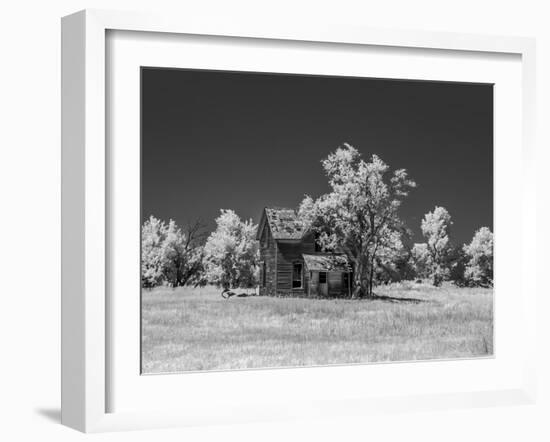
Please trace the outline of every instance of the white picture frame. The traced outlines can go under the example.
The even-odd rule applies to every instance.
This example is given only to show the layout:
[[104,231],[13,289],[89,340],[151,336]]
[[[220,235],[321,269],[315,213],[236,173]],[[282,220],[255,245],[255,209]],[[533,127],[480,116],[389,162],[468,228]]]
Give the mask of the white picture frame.
[[[514,54],[521,57],[522,91],[521,151],[523,170],[521,238],[522,273],[527,274],[527,256],[535,256],[535,175],[529,171],[534,167],[535,41],[527,38],[368,29],[322,24],[294,25],[244,22],[217,23],[190,17],[171,17],[122,12],[87,10],[62,18],[62,372],[62,424],[86,432],[254,421],[330,415],[339,414],[366,414],[372,411],[394,411],[531,403],[535,400],[535,324],[537,297],[535,282],[528,277],[521,280],[522,314],[518,319],[526,338],[521,385],[511,388],[455,393],[438,393],[348,398],[318,398],[301,407],[294,407],[292,403],[255,407],[250,404],[232,404],[240,410],[239,414],[199,411],[192,415],[181,410],[166,411],[158,407],[157,411],[108,412],[108,393],[113,386],[109,383],[108,368],[112,357],[107,340],[110,314],[107,293],[108,244],[111,239],[107,223],[111,202],[108,185],[106,142],[106,93],[106,32],[111,31],[138,31],[172,34],[279,40],[290,42],[335,43],[346,45],[432,49],[475,52],[481,56],[485,53]],[[270,376],[268,370],[261,376]]]

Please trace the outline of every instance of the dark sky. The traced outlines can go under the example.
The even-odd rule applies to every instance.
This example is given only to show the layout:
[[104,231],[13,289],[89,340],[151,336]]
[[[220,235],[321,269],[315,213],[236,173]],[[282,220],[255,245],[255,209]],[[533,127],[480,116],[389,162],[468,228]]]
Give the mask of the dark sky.
[[403,205],[400,214],[415,234],[414,241],[421,241],[420,222],[424,214],[438,205],[446,206],[453,219],[453,240],[457,243],[469,242],[475,230],[481,226],[493,227],[493,87],[487,84],[414,81],[193,70],[142,68],[142,219],[152,214],[167,221],[170,217],[180,225],[202,218],[211,230],[220,208],[234,209],[241,217],[257,220],[264,206],[297,207],[305,193],[315,197],[329,190],[320,161],[344,142],[352,143],[366,158],[375,153],[393,168],[406,168],[418,186]]

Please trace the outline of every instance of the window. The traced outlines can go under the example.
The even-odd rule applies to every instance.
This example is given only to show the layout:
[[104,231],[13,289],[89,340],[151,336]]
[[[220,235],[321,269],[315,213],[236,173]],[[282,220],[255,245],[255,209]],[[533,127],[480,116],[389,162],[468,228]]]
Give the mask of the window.
[[262,278],[261,276],[262,287],[266,287],[266,265],[265,261],[263,262],[262,263]]
[[293,264],[292,281],[292,287],[293,289],[298,288],[302,288],[303,278],[303,264],[300,262],[296,262]]
[[327,272],[319,272],[319,284],[326,284],[327,282]]

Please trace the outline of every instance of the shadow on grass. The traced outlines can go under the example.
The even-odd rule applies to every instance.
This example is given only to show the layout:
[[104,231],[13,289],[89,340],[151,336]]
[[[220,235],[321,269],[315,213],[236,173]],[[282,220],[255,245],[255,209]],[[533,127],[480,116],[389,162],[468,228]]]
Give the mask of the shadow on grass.
[[380,295],[372,294],[374,295],[370,298],[365,298],[368,300],[377,300],[385,302],[395,303],[414,304],[418,304],[428,302],[428,301],[422,299],[414,298],[405,298],[395,297],[384,295]]
[[257,296],[256,294],[252,293],[246,293],[222,292],[221,297],[225,299],[236,298],[240,298]]
[[371,297],[362,297],[356,298],[337,296],[309,296],[306,294],[280,294],[272,296],[262,296],[254,294],[240,293],[238,294],[231,294],[228,296],[221,296],[225,299],[234,298],[240,298],[251,297],[271,299],[295,299],[318,300],[340,300],[356,302],[361,302],[378,301],[394,303],[411,304],[417,304],[431,302],[425,299],[396,297],[385,295],[377,295],[375,294]]

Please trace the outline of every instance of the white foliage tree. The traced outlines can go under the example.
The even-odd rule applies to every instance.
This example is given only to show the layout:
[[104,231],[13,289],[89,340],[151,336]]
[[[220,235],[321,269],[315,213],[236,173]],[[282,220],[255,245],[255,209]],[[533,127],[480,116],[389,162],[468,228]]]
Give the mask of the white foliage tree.
[[202,231],[202,225],[199,221],[182,231],[172,219],[167,224],[163,221],[152,216],[142,225],[142,240],[141,263],[142,283],[143,287],[152,287],[164,284],[175,287],[185,285],[192,282],[198,282],[202,268],[203,249],[201,245]]
[[488,286],[493,286],[493,242],[494,244],[493,234],[488,227],[482,227],[476,231],[470,244],[465,245],[463,249],[468,260],[465,269],[465,278],[471,285]]
[[448,260],[451,249],[450,236],[450,228],[452,224],[451,217],[447,210],[443,207],[436,206],[434,210],[426,214],[421,224],[421,229],[426,241],[431,263],[431,270],[430,275],[435,286],[438,286],[448,277],[450,272]]
[[221,210],[221,214],[216,220],[217,225],[216,229],[208,238],[205,245],[205,277],[208,282],[225,288],[251,287],[257,284],[258,245],[255,237],[257,226],[251,221],[242,221],[238,215],[232,210]]
[[428,278],[431,274],[432,263],[432,259],[426,243],[415,243],[411,250],[411,259],[414,272],[417,278]]
[[402,259],[406,251],[402,241],[402,232],[399,230],[392,230],[390,229],[386,232],[380,232],[385,238],[378,250],[375,259],[375,276],[377,281],[384,281],[399,280],[400,276],[399,273],[398,264]]
[[321,162],[328,179],[331,191],[315,200],[307,195],[302,202],[298,211],[305,228],[313,230],[317,234],[318,242],[324,250],[341,250],[347,255],[353,266],[354,284],[353,297],[372,296],[377,259],[387,259],[392,250],[399,248],[402,223],[398,216],[398,210],[401,204],[415,184],[408,176],[404,169],[396,170],[389,175],[389,166],[374,154],[369,161],[364,161],[356,148],[346,143]]
[[163,221],[158,219],[152,216],[142,225],[141,267],[142,287],[153,287],[159,285],[163,282],[164,274],[164,260],[162,246],[166,237],[167,226]]
[[198,222],[187,228],[185,232],[175,224],[174,220],[170,220],[166,229],[166,235],[162,245],[162,253],[164,260],[164,276],[167,284],[174,287],[186,285],[191,282],[198,282],[199,275],[202,269],[203,249],[199,244],[202,225]]

